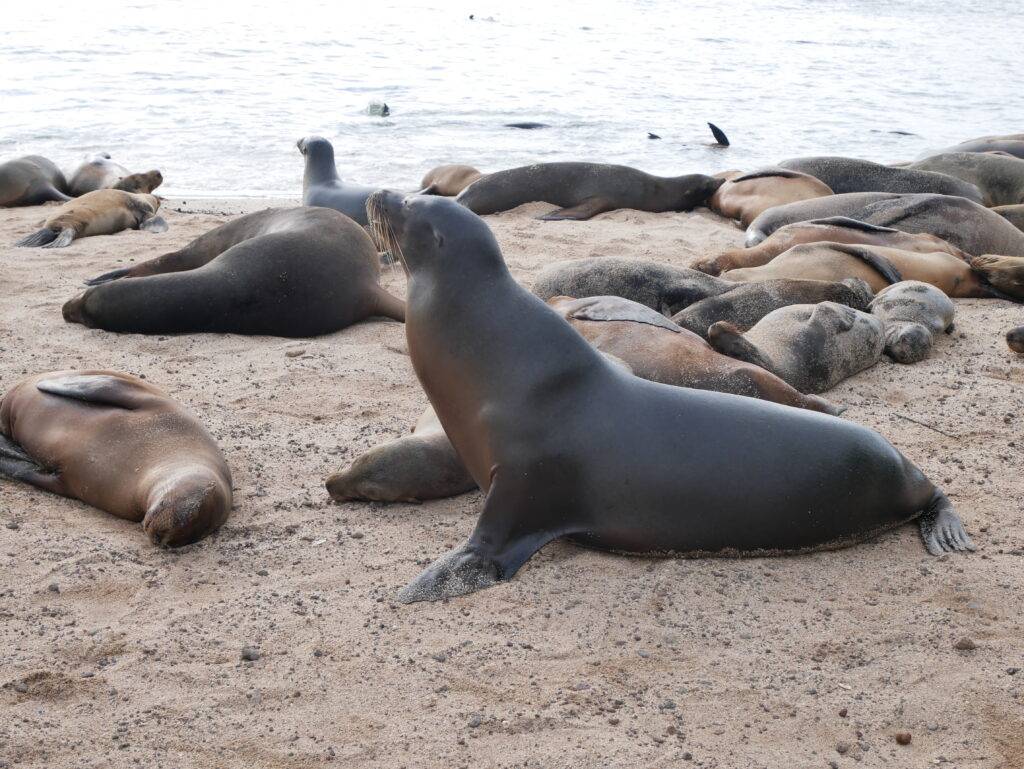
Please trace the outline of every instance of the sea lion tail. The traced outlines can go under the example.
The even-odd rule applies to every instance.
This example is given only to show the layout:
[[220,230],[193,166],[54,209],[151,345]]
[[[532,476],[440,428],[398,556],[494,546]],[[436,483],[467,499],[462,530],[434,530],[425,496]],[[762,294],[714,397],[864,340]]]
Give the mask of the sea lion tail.
[[771,364],[763,355],[758,348],[746,339],[736,326],[726,321],[718,321],[709,327],[707,331],[707,339],[710,345],[718,352],[733,358],[756,365],[778,376]]
[[726,147],[730,146],[730,142],[725,133],[718,127],[714,124],[709,122],[707,124],[711,131],[715,139],[719,145]]
[[45,227],[32,234],[23,238],[15,243],[15,247],[40,247],[50,243],[58,237],[58,231]]
[[959,551],[972,551],[976,549],[971,539],[965,530],[962,522],[950,501],[942,491],[936,488],[919,520],[920,532],[926,548],[931,555],[940,556],[948,552]]

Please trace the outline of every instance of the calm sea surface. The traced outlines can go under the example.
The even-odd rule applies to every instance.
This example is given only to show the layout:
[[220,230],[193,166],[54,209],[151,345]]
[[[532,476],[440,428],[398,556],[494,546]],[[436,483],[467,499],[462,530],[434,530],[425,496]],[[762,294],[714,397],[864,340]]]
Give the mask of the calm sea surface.
[[[294,142],[303,135],[320,133],[334,142],[341,177],[362,183],[414,188],[425,170],[443,162],[466,162],[487,171],[537,161],[576,159],[623,163],[661,174],[753,167],[804,154],[846,154],[892,163],[975,135],[1024,131],[1023,20],[1020,0],[858,0],[585,2],[333,2],[152,2],[7,2],[0,16],[0,159],[42,153],[68,168],[87,153],[105,149],[132,170],[162,169],[165,194],[299,194],[303,164]],[[711,148],[706,120],[722,126],[734,144],[727,150]],[[550,122],[547,130],[523,131],[501,127],[508,121]],[[371,117],[365,107],[373,100],[388,102],[391,117]]]

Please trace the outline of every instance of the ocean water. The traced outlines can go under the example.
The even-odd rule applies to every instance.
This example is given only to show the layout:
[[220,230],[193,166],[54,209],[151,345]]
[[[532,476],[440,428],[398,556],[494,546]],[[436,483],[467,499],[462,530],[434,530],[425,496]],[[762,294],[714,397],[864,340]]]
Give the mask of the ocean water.
[[[1024,19],[1018,0],[834,0],[758,0],[742,3],[661,0],[573,3],[520,0],[516,2],[321,2],[314,0],[223,2],[102,0],[7,4],[0,17],[0,159],[42,153],[67,168],[92,151],[105,150],[132,170],[162,169],[165,195],[299,195],[303,164],[294,142],[304,135],[318,133],[332,140],[343,179],[413,190],[426,170],[440,163],[464,162],[488,171],[538,161],[575,159],[629,164],[660,175],[752,168],[802,154],[843,154],[894,163],[977,135],[1024,131],[1024,92],[1019,78]],[[733,143],[729,149],[712,148],[707,120],[723,128]],[[507,121],[549,122],[547,130],[526,131],[504,128]],[[393,112],[386,119],[365,114],[369,102],[385,101]]]

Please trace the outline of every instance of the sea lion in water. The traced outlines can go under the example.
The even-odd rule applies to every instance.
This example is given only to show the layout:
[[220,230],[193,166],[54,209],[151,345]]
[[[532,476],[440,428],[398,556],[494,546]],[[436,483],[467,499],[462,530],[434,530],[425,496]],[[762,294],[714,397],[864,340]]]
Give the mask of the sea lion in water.
[[910,233],[928,233],[943,239],[970,255],[989,254],[1024,256],[1024,233],[987,208],[961,197],[931,194],[848,193],[797,202],[769,209],[756,218],[747,229],[746,246],[757,245],[779,228],[795,222],[842,216],[885,227],[891,227]]
[[70,194],[77,197],[101,189],[116,189],[138,193],[151,193],[163,182],[162,174],[156,169],[145,173],[133,173],[123,166],[113,161],[108,153],[103,152],[87,158],[74,172],[69,183]]
[[943,292],[934,286],[920,281],[908,280],[893,284],[881,290],[871,302],[868,311],[883,322],[885,338],[885,353],[897,362],[907,364],[915,363],[926,359],[930,354],[934,340],[934,335],[941,332],[949,333],[952,329],[955,312],[955,305]]
[[930,193],[959,196],[981,203],[982,194],[976,186],[955,177],[935,172],[888,166],[864,160],[834,156],[798,158],[782,161],[780,167],[808,174],[820,180],[827,185],[837,194],[867,192],[912,193]]
[[31,376],[18,382],[0,401],[0,474],[54,493],[77,499],[126,520],[141,521],[143,529],[155,544],[178,547],[196,541],[220,527],[233,505],[231,474],[215,441],[192,414],[153,385],[122,372],[98,371],[60,371]]
[[675,177],[657,177],[626,166],[581,162],[556,162],[535,164],[491,173],[466,188],[455,200],[479,215],[502,212],[530,202],[542,201],[562,207],[538,218],[545,220],[586,220],[600,213],[625,208],[652,212],[687,211],[704,204],[723,181],[700,173]]
[[745,227],[765,210],[774,206],[833,194],[832,190],[824,183],[812,176],[790,170],[771,168],[728,178],[710,198],[707,205],[712,211],[731,219],[738,220]]
[[59,168],[51,161],[44,157],[32,155],[19,158],[0,164],[0,207],[10,207],[36,205],[52,201],[64,202],[70,200],[66,178]]
[[923,253],[942,251],[967,259],[965,253],[940,238],[925,233],[911,234],[891,228],[869,224],[845,217],[834,217],[788,224],[776,230],[767,238],[755,246],[730,250],[716,256],[700,259],[691,264],[692,268],[715,276],[729,270],[763,265],[795,245],[816,242],[857,243],[882,246]]
[[988,153],[962,152],[935,155],[914,163],[908,164],[905,168],[938,172],[953,176],[975,185],[982,193],[982,204],[989,207],[1019,204],[1024,203],[1024,160],[1011,156]]
[[1018,354],[1024,354],[1024,326],[1018,326],[1007,332],[1006,337],[1007,344],[1010,350]]
[[298,140],[297,146],[305,159],[302,202],[304,206],[319,206],[339,211],[363,226],[367,225],[365,205],[367,197],[378,188],[345,182],[338,176],[333,147],[327,139],[319,136],[309,136]]
[[310,337],[337,331],[368,317],[378,315],[403,320],[405,304],[380,287],[378,255],[365,231],[341,213],[325,208],[298,207],[266,210],[240,217],[205,234],[178,251],[100,276],[89,283],[94,286],[63,306],[64,320],[110,331],[137,333],[215,332]]
[[708,339],[713,348],[723,354],[766,368],[803,393],[820,393],[830,389],[843,380],[877,363],[882,354],[885,342],[883,324],[874,316],[834,302],[823,302],[816,304],[792,305],[771,312],[745,333],[728,322],[715,323],[708,331]]
[[[476,529],[465,544],[436,561],[399,594],[400,601],[436,600],[471,592],[511,578],[530,556],[553,539],[567,537],[593,547],[642,554],[730,554],[791,552],[848,545],[917,518],[929,550],[935,553],[972,547],[950,502],[921,472],[873,430],[831,416],[754,399],[648,382],[613,367],[561,318],[514,280],[487,225],[465,208],[445,198],[403,195],[381,191],[368,198],[368,213],[384,249],[398,255],[409,275],[407,338],[412,364],[445,430],[474,479],[487,495]],[[734,467],[727,484],[721,482],[722,467]]]
[[126,229],[141,229],[157,232],[165,231],[168,227],[162,217],[155,215],[160,206],[160,200],[155,195],[130,193],[122,190],[104,189],[87,193],[60,206],[46,220],[42,229],[16,242],[14,246],[27,247],[62,248],[70,245],[76,238],[114,234]]
[[435,167],[423,177],[419,194],[447,196],[456,196],[472,183],[484,175],[478,170],[470,165],[450,164]]

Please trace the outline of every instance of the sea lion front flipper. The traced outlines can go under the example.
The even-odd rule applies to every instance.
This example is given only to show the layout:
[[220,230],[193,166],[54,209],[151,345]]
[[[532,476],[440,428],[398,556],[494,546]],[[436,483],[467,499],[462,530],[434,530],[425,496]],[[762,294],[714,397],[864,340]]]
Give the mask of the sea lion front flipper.
[[682,329],[663,315],[648,307],[624,298],[613,296],[600,296],[583,299],[571,312],[569,317],[573,319],[596,321],[618,321],[642,323],[666,329],[678,333],[682,333]]
[[591,197],[574,206],[558,209],[537,218],[544,221],[574,220],[579,221],[587,220],[598,214],[615,209],[614,205],[605,198],[597,197]]
[[166,232],[169,228],[169,227],[166,221],[162,216],[154,215],[143,220],[139,225],[139,229],[155,233]]
[[851,244],[834,244],[833,246],[836,250],[846,253],[859,259],[876,271],[891,285],[900,282],[904,279],[898,268],[889,260],[877,254],[862,246]]
[[19,445],[0,433],[0,476],[5,476],[15,480],[23,482],[52,493],[67,496],[59,476],[55,473],[50,472],[36,463]]
[[806,224],[828,225],[867,232],[889,233],[900,232],[894,228],[871,224],[850,217],[837,216],[808,220]]
[[707,124],[718,144],[725,147],[730,146],[730,142],[725,133],[718,127],[712,123],[708,122]]
[[919,520],[921,535],[926,548],[930,554],[938,556],[951,551],[972,551],[976,549],[951,503],[944,493],[936,489],[932,498]]
[[779,376],[774,370],[770,361],[762,354],[758,348],[746,339],[736,326],[726,321],[718,321],[709,327],[707,331],[707,339],[710,345],[718,352],[733,358],[756,365]]
[[75,375],[39,381],[36,386],[39,391],[52,395],[100,405],[131,410],[139,407],[141,391],[121,378],[99,374],[96,375]]

